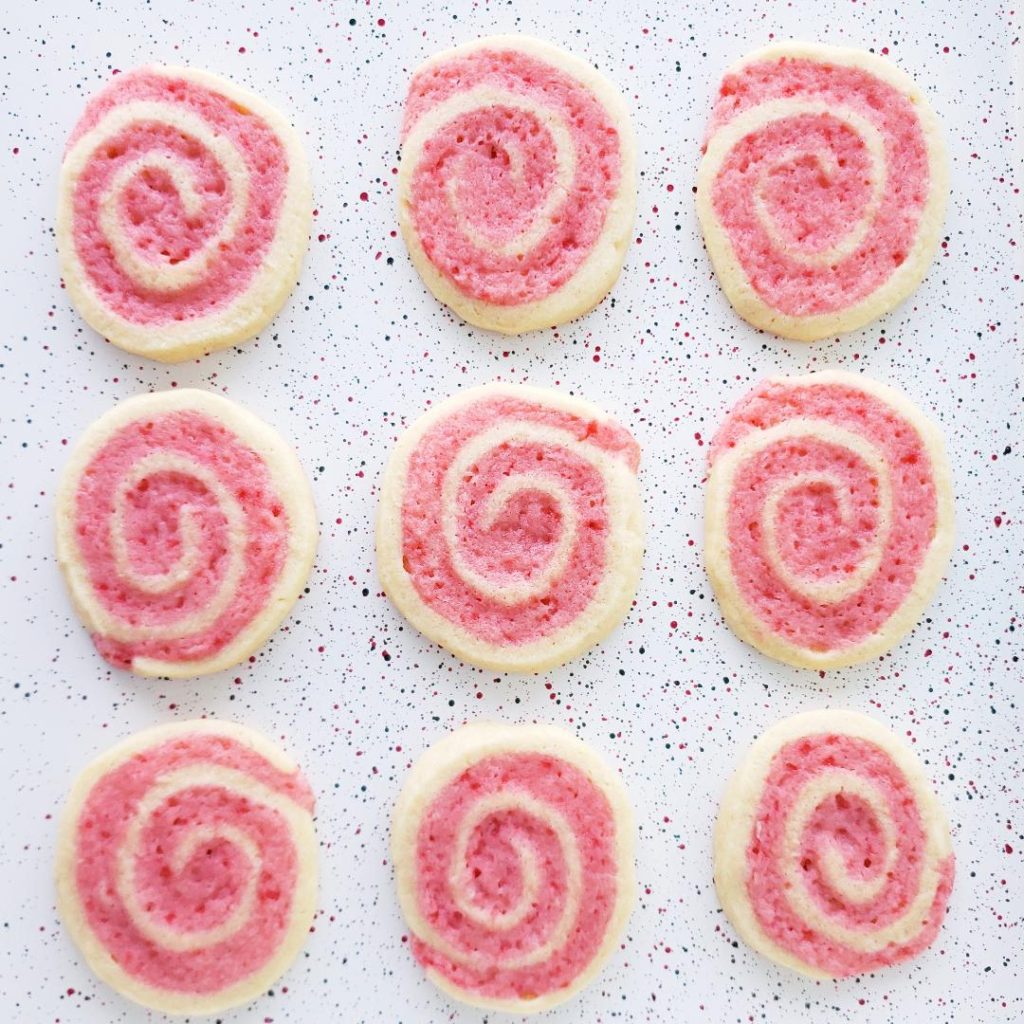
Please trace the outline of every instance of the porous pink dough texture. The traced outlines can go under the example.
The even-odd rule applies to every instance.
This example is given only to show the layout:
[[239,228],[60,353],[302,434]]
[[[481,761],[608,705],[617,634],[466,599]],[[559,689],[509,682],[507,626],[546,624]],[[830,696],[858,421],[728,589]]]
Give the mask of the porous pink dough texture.
[[139,902],[160,925],[189,935],[214,928],[230,917],[255,866],[239,848],[223,840],[201,845],[178,873],[171,862],[181,840],[197,829],[228,825],[238,827],[258,849],[262,860],[251,915],[238,933],[211,947],[178,953],[156,945],[136,928],[116,892],[117,855],[140,800],[166,774],[193,765],[213,765],[240,771],[312,813],[315,799],[302,774],[284,774],[255,752],[229,737],[198,734],[184,735],[137,754],[96,782],[83,806],[76,831],[76,885],[87,922],[119,966],[139,982],[164,990],[203,994],[217,992],[252,974],[272,957],[286,932],[297,875],[297,860],[287,824],[279,812],[215,785],[199,785],[174,793],[146,822],[131,877]]
[[[714,209],[751,284],[764,303],[790,316],[806,316],[836,312],[854,305],[881,286],[907,256],[915,240],[930,183],[926,141],[913,103],[902,92],[863,69],[790,57],[750,64],[723,79],[706,139],[745,110],[774,99],[808,99],[855,111],[877,127],[884,141],[886,178],[881,204],[863,243],[847,257],[822,267],[810,266],[781,254],[755,214],[756,183],[768,169],[764,164],[781,163],[766,175],[763,195],[769,214],[786,240],[807,254],[828,250],[846,236],[864,213],[870,192],[865,180],[870,166],[866,148],[854,130],[828,114],[801,114],[774,121],[743,139],[730,151],[715,182],[712,197]],[[835,161],[834,175],[826,176],[813,156],[815,152],[831,153]]]
[[799,437],[783,440],[761,451],[738,468],[729,500],[728,529],[730,568],[744,599],[771,632],[814,651],[830,651],[853,645],[880,629],[907,597],[936,530],[938,508],[934,475],[925,445],[916,428],[882,400],[860,390],[836,384],[804,385],[771,380],[756,387],[731,413],[710,444],[710,463],[751,431],[764,430],[797,417],[821,418],[857,434],[879,449],[890,469],[892,484],[892,527],[878,570],[862,589],[838,603],[821,602],[792,591],[774,572],[764,550],[761,515],[770,486],[804,472],[827,471],[846,483],[855,518],[844,524],[832,488],[808,486],[789,491],[779,506],[776,528],[782,560],[798,578],[821,581],[839,580],[858,564],[878,522],[877,482],[870,468],[853,453],[824,441]]
[[854,902],[830,886],[820,864],[823,851],[830,846],[838,851],[849,876],[871,881],[885,870],[883,837],[872,809],[856,795],[834,794],[816,808],[799,842],[803,882],[819,910],[842,927],[868,933],[887,926],[907,912],[921,884],[926,839],[914,791],[886,751],[866,740],[834,733],[803,737],[784,746],[774,757],[766,777],[748,849],[747,891],[758,921],[771,940],[810,965],[838,977],[871,971],[912,957],[932,943],[942,923],[952,886],[955,865],[952,855],[940,867],[941,880],[924,928],[905,945],[891,944],[875,954],[860,952],[814,932],[786,903],[787,884],[781,866],[785,859],[785,831],[801,789],[821,772],[836,769],[854,772],[869,782],[873,790],[882,794],[892,817],[897,854],[881,893],[866,903]]
[[465,561],[497,587],[524,581],[545,568],[563,528],[560,513],[550,497],[536,490],[521,492],[504,507],[490,529],[483,529],[481,510],[488,495],[507,477],[527,472],[543,474],[566,485],[573,498],[578,520],[578,539],[563,574],[542,594],[518,605],[509,605],[490,600],[465,584],[454,570],[442,527],[442,489],[444,476],[455,455],[469,439],[506,419],[559,428],[624,460],[635,473],[639,463],[639,447],[627,431],[613,423],[593,421],[511,396],[482,400],[456,412],[426,432],[410,457],[402,507],[403,564],[420,598],[436,612],[485,641],[502,646],[523,644],[546,636],[573,620],[587,607],[604,572],[609,524],[604,480],[598,471],[571,449],[530,440],[514,441],[491,450],[475,465],[475,473],[457,489],[458,547]]
[[[517,51],[483,49],[428,67],[414,75],[407,98],[402,134],[403,141],[420,118],[454,95],[482,86],[492,86],[536,101],[568,126],[576,154],[575,175],[549,229],[537,245],[524,254],[502,255],[480,247],[462,230],[448,194],[450,181],[462,216],[492,245],[507,243],[529,228],[555,182],[555,146],[549,129],[532,113],[509,106],[496,105],[468,112],[447,123],[426,142],[412,178],[412,213],[415,229],[428,259],[463,293],[495,305],[512,306],[541,299],[563,286],[578,270],[601,233],[609,207],[617,194],[621,176],[620,137],[613,120],[597,98],[582,84],[553,65]],[[521,179],[514,172],[513,148],[521,154]]]
[[97,649],[111,664],[128,668],[134,658],[145,657],[168,661],[188,661],[209,658],[236,637],[262,609],[282,570],[288,550],[289,519],[261,458],[220,422],[196,412],[174,412],[129,424],[104,444],[83,472],[75,499],[75,539],[97,599],[118,621],[136,626],[166,626],[204,609],[214,595],[226,572],[229,543],[226,519],[214,496],[200,480],[176,471],[153,472],[129,493],[124,526],[132,566],[141,574],[161,574],[176,564],[182,552],[178,517],[186,504],[196,519],[201,548],[200,566],[183,584],[161,594],[144,593],[119,576],[109,530],[118,484],[143,457],[155,452],[177,453],[208,468],[235,499],[243,511],[246,529],[243,573],[232,601],[211,626],[197,634],[175,638],[123,642],[99,635],[93,637]]
[[[563,760],[548,755],[516,753],[491,756],[468,768],[441,791],[424,816],[416,846],[417,898],[421,915],[442,938],[464,954],[480,953],[491,965],[479,967],[454,962],[415,937],[412,950],[422,964],[437,970],[460,988],[495,999],[527,999],[564,989],[586,968],[600,948],[617,898],[617,866],[614,816],[606,797],[580,770]],[[582,870],[582,888],[579,911],[565,943],[537,964],[511,968],[499,967],[501,959],[523,955],[547,942],[560,919],[567,900],[566,861],[557,838],[548,825],[520,810],[503,810],[484,819],[470,837],[466,864],[457,867],[473,880],[468,896],[481,910],[506,911],[515,906],[523,885],[515,843],[526,843],[537,856],[541,879],[536,903],[521,922],[506,930],[479,925],[459,909],[450,896],[449,878],[459,825],[481,799],[496,793],[529,795],[562,814],[578,844]]]
[[[128,102],[157,100],[198,116],[212,131],[227,138],[241,154],[250,174],[249,195],[232,198],[229,178],[200,140],[157,122],[134,123],[107,139],[93,154],[74,187],[73,205],[75,250],[93,288],[116,313],[133,323],[157,325],[211,314],[245,290],[261,264],[275,235],[287,178],[289,157],[285,146],[266,122],[234,101],[190,80],[142,70],[122,74],[90,102],[67,143],[69,149],[110,111]],[[121,269],[99,223],[100,201],[117,170],[139,157],[168,154],[178,166],[186,170],[203,200],[200,215],[189,218],[167,173],[152,168],[136,175],[120,201],[121,223],[139,254],[155,264],[177,263],[189,257],[220,229],[233,201],[246,205],[238,234],[222,243],[206,274],[186,288],[172,291],[148,290]]]

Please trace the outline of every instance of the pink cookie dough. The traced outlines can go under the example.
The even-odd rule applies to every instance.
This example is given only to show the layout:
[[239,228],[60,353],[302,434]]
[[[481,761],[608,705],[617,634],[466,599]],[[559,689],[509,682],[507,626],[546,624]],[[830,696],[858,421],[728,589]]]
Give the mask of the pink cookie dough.
[[698,183],[698,209],[708,250],[729,300],[749,322],[786,337],[811,340],[854,329],[892,308],[920,282],[937,248],[948,188],[945,152],[934,116],[915,84],[895,66],[873,54],[813,44],[778,43],[748,56],[726,72],[718,92],[705,139]]
[[76,604],[91,631],[97,650],[111,664],[146,674],[199,675],[234,663],[251,652],[286,614],[304,582],[315,547],[317,528],[308,484],[293,452],[269,427],[229,401],[205,392],[184,390],[129,399],[95,423],[79,441],[65,474],[58,500],[58,552]]
[[879,970],[919,955],[937,939],[953,885],[954,858],[946,819],[913,752],[888,730],[869,717],[852,711],[820,710],[793,716],[766,730],[742,760],[723,797],[715,834],[715,879],[724,910],[742,938],[755,949],[785,966],[816,977],[843,977]]
[[386,591],[421,630],[468,660],[526,670],[607,631],[632,593],[643,538],[636,479],[640,453],[637,443],[625,429],[590,405],[539,389],[496,385],[470,390],[435,408],[411,428],[398,446],[384,477],[378,526],[378,560]]
[[239,726],[200,721],[158,727],[140,733],[107,752],[85,770],[72,791],[62,824],[57,867],[60,912],[74,940],[99,976],[125,995],[152,1008],[175,1012],[210,1013],[251,999],[263,992],[289,964],[308,931],[316,895],[316,845],[312,827],[313,794],[295,765],[261,736]]
[[633,818],[621,783],[588,748],[570,734],[551,726],[504,726],[479,722],[456,731],[428,750],[412,768],[395,811],[392,844],[401,905],[411,931],[412,952],[438,987],[470,1005],[519,1013],[542,1011],[569,998],[592,978],[615,949],[633,898]]
[[510,334],[564,322],[590,309],[605,295],[618,275],[629,241],[635,204],[635,148],[627,109],[614,87],[584,62],[541,41],[522,36],[498,36],[473,42],[430,58],[412,77],[401,131],[402,151],[399,179],[399,219],[413,261],[431,290],[469,322]]
[[714,437],[709,450],[706,545],[708,568],[730,625],[766,653],[797,664],[826,667],[863,659],[883,650],[913,625],[946,563],[952,536],[952,513],[948,467],[940,434],[901,394],[858,375],[821,372],[803,377],[769,379],[756,387],[736,405]]

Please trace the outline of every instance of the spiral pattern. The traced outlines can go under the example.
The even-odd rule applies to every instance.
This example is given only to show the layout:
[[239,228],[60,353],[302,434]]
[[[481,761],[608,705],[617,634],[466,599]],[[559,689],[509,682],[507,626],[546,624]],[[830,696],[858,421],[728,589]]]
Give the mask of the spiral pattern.
[[935,590],[951,549],[953,516],[949,469],[941,435],[916,407],[894,390],[851,373],[820,373],[804,377],[772,379],[760,384],[733,410],[710,445],[705,527],[707,567],[727,620],[737,633],[765,653],[795,665],[827,669],[866,660],[888,650],[913,626]]
[[294,763],[260,735],[236,725],[199,721],[147,729],[107,752],[85,770],[73,788],[62,823],[57,869],[59,910],[73,938],[98,976],[124,994],[150,1008],[177,1013],[214,1013],[261,995],[288,967],[308,933],[315,908],[317,871],[312,792]]
[[636,475],[640,450],[629,433],[590,404],[540,389],[490,384],[448,400],[420,419],[400,440],[386,471],[382,487],[377,546],[379,571],[386,592],[417,628],[467,661],[492,668],[531,671],[561,663],[600,640],[625,614],[635,593],[643,543],[643,524]]
[[230,401],[204,392],[187,390],[139,397],[123,402],[93,424],[78,444],[63,477],[58,502],[58,556],[76,606],[103,657],[113,664],[142,674],[188,677],[215,671],[237,663],[258,647],[286,616],[305,583],[315,551],[317,528],[309,485],[293,452],[274,431]]
[[409,89],[402,132],[402,161],[399,180],[400,222],[414,261],[432,292],[472,323],[511,333],[559,324],[590,309],[607,293],[619,272],[630,237],[635,205],[634,142],[628,114],[616,89],[582,61],[527,36],[491,37],[435,56],[417,71]]
[[434,982],[455,997],[474,1005],[520,1013],[544,1010],[570,997],[596,974],[616,946],[634,900],[633,843],[635,826],[622,784],[589,748],[562,730],[551,727],[478,724],[462,728],[430,749],[414,766],[395,811],[392,844],[401,904],[411,931],[413,952]]
[[953,881],[954,861],[947,822],[914,757],[891,733],[868,717],[851,712],[819,711],[793,717],[770,729],[753,747],[730,786],[722,805],[716,833],[716,880],[725,910],[745,941],[782,964],[811,975],[840,977],[874,970],[912,957],[934,941],[944,916]]
[[722,82],[707,135],[698,180],[698,211],[709,252],[725,292],[737,311],[754,325],[794,339],[811,340],[858,328],[896,305],[920,283],[938,246],[945,208],[948,177],[945,154],[934,113],[910,78],[885,60],[863,52],[810,44],[782,43],[754,53],[729,70]]
[[126,350],[169,362],[233,344],[257,333],[281,307],[295,283],[307,244],[312,215],[308,166],[299,140],[280,114],[257,97],[213,75],[191,69],[146,67],[124,74],[91,100],[69,141],[62,169],[57,234],[64,279],[75,303],[92,327]]

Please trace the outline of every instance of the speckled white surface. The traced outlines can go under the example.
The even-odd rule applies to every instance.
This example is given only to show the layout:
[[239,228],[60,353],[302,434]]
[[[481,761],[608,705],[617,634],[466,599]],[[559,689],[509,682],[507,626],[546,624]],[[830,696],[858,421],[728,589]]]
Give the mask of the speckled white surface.
[[[100,985],[85,968],[57,921],[50,875],[57,814],[75,772],[105,746],[143,726],[201,715],[236,719],[278,738],[304,766],[316,790],[323,866],[319,919],[304,953],[276,991],[226,1021],[475,1022],[485,1017],[437,994],[407,952],[387,854],[388,816],[410,761],[446,730],[466,720],[550,721],[571,727],[620,767],[640,815],[640,899],[622,950],[590,990],[546,1019],[562,1022],[1018,1021],[1024,1017],[1024,915],[1020,633],[1022,524],[1020,307],[1021,301],[1020,9],[1000,2],[645,3],[416,3],[22,3],[10,4],[0,33],[4,198],[0,211],[3,250],[2,625],[5,644],[0,692],[0,753],[5,813],[0,894],[0,993],[10,1022],[133,1022],[150,1018]],[[380,593],[372,559],[372,520],[383,461],[398,431],[432,399],[501,376],[583,393],[629,424],[645,449],[641,478],[651,531],[638,602],[623,627],[594,653],[541,678],[499,677],[464,666],[409,629]],[[959,536],[947,579],[914,635],[879,662],[822,676],[771,663],[735,639],[722,623],[701,564],[703,446],[730,403],[766,373],[853,367],[900,386],[943,424],[954,466]],[[55,186],[62,145],[87,96],[118,70],[151,60],[197,64],[253,87],[287,112],[308,142],[318,207],[308,263],[292,301],[256,343],[174,368],[127,357],[86,328],[60,288],[53,238]],[[700,139],[723,66],[753,47],[789,35],[886,51],[922,84],[946,126],[953,167],[947,242],[921,289],[890,316],[841,340],[802,346],[759,334],[731,313],[700,245],[692,194]],[[53,488],[70,440],[117,399],[172,384],[213,388],[243,402],[293,440],[313,479],[324,534],[309,590],[285,628],[245,668],[194,682],[162,684],[107,669],[73,616],[53,559]],[[393,190],[400,109],[410,71],[430,52],[497,30],[538,33],[594,62],[624,89],[636,114],[641,171],[637,237],[613,296],[586,318],[556,332],[504,340],[457,323],[423,288],[396,233]],[[815,983],[781,971],[739,944],[717,905],[711,877],[711,827],[726,775],[753,737],[785,714],[830,705],[866,710],[913,741],[951,818],[959,870],[948,919],[935,947],[913,963],[854,981]]]

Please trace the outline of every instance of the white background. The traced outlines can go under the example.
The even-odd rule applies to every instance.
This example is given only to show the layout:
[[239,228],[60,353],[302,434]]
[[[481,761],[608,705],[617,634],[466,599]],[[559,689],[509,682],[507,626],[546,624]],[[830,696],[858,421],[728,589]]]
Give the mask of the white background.
[[[1020,21],[1001,1],[669,2],[376,3],[32,3],[10,3],[0,33],[3,110],[2,457],[0,772],[3,782],[0,984],[5,1019],[33,1024],[138,1021],[150,1018],[94,980],[57,920],[50,876],[57,814],[75,772],[103,748],[141,726],[204,715],[239,720],[278,738],[303,765],[317,792],[323,875],[315,933],[276,993],[224,1017],[231,1022],[479,1022],[485,1017],[435,993],[404,946],[387,850],[389,812],[412,758],[456,724],[481,718],[562,723],[596,746],[622,771],[638,811],[640,897],[621,951],[585,994],[549,1016],[550,1021],[1018,1021],[1024,1018],[1020,633],[1022,532],[1019,314],[1022,295],[1019,119]],[[544,677],[497,677],[464,666],[408,628],[378,590],[370,530],[382,464],[401,426],[455,389],[499,377],[579,391],[622,419],[641,441],[649,542],[635,611],[594,653]],[[916,632],[879,662],[823,676],[774,664],[738,642],[722,623],[701,565],[703,440],[708,438],[730,404],[765,374],[828,367],[860,370],[901,387],[943,424],[954,469],[959,537],[947,578]],[[302,280],[287,308],[259,339],[241,348],[170,369],[127,356],[88,330],[61,290],[53,240],[55,184],[63,143],[89,95],[120,69],[155,60],[204,66],[254,88],[285,111],[303,134],[314,166],[317,220]],[[946,127],[953,172],[946,245],[918,292],[891,315],[841,340],[804,346],[757,333],[731,313],[699,242],[692,193],[700,138],[723,67],[756,45],[792,36],[887,50],[925,89]],[[70,441],[117,399],[173,384],[207,387],[238,399],[293,440],[314,482],[323,535],[308,595],[252,665],[193,682],[152,682],[108,669],[73,616],[53,559],[53,489]],[[533,32],[573,50],[605,71],[626,93],[636,117],[641,172],[636,240],[610,302],[561,331],[503,340],[458,323],[422,287],[395,232],[394,172],[401,105],[411,70],[432,51],[497,30]],[[868,710],[914,744],[951,818],[959,871],[948,918],[935,945],[915,962],[853,981],[815,983],[787,973],[737,944],[711,886],[710,831],[724,780],[749,741],[782,715],[822,705]]]

